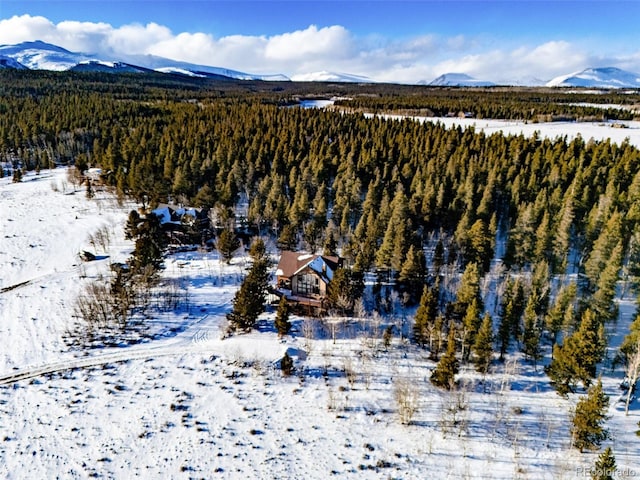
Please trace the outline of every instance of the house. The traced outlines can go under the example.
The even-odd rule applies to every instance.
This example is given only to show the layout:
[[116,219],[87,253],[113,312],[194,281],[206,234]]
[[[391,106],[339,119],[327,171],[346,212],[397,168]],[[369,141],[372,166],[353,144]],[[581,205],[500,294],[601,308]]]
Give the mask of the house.
[[335,256],[327,256],[288,251],[283,251],[276,270],[276,285],[274,293],[279,297],[283,296],[294,306],[298,306],[310,313],[319,313],[326,309],[327,287],[333,278],[333,274],[342,264],[342,258]]
[[202,234],[204,234],[209,225],[208,213],[207,209],[191,207],[185,207],[169,204],[160,204],[151,212],[159,217],[163,230],[169,235],[171,243],[185,244],[186,243],[197,243],[201,241]]

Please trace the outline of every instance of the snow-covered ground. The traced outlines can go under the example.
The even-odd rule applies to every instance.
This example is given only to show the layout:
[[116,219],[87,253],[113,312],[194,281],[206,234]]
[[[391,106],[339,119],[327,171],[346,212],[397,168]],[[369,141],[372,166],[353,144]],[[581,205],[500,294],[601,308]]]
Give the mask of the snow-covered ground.
[[[528,137],[536,134],[541,138],[547,138],[551,139],[564,138],[570,141],[580,135],[585,141],[592,139],[602,141],[609,139],[613,143],[621,143],[627,140],[630,144],[640,148],[640,121],[581,122],[544,122],[536,123],[530,122],[490,119],[430,117],[410,117],[422,122],[438,123],[447,127],[460,126],[464,128],[473,127],[477,132],[481,131],[488,135],[499,133],[507,135],[521,135]],[[386,118],[406,118],[406,116],[394,115],[382,115]]]
[[[454,394],[438,390],[427,380],[434,365],[422,351],[396,337],[387,352],[377,336],[357,334],[365,325],[370,331],[375,321],[341,322],[337,342],[331,340],[330,325],[294,317],[294,334],[280,342],[273,328],[273,310],[263,315],[255,332],[222,339],[225,316],[244,273],[246,258],[240,257],[225,266],[214,253],[182,252],[166,258],[164,281],[177,280],[182,297],[179,310],[159,312],[147,321],[153,336],[127,347],[78,350],[65,340],[78,321],[73,318],[72,303],[84,284],[100,274],[107,275],[109,263],[124,260],[132,250],[121,229],[132,205],[119,206],[105,193],[98,192],[95,199],[87,200],[83,191],[61,190],[67,174],[62,169],[27,175],[20,185],[0,178],[0,476],[7,478],[255,478],[259,479],[392,478],[586,478],[580,473],[594,464],[595,454],[581,454],[569,447],[569,410],[577,399],[563,400],[550,389],[546,375],[514,356],[484,382],[473,371],[463,370],[460,377],[463,388]],[[618,400],[621,372],[605,371],[605,388],[612,397],[609,423],[618,466],[640,476],[639,439],[633,434],[640,416],[640,406],[636,402],[627,418]],[[611,343],[616,345],[632,317],[636,304],[627,298],[621,304],[622,315]],[[416,411],[409,426],[400,424],[397,391],[414,401]],[[294,356],[297,373],[284,378],[276,363],[287,350]],[[88,242],[89,237],[103,227],[112,234],[104,251]],[[80,263],[77,253],[89,249],[98,255],[96,262]]]

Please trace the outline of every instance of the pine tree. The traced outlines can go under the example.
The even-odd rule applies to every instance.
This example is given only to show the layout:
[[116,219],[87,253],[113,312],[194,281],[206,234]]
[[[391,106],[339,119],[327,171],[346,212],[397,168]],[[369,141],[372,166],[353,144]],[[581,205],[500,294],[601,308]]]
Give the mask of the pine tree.
[[465,253],[465,257],[467,261],[475,263],[481,267],[482,272],[488,272],[493,255],[492,246],[492,237],[484,221],[479,219],[469,228],[467,235],[467,247]]
[[568,286],[562,287],[556,296],[555,302],[545,317],[545,326],[548,332],[550,333],[553,346],[557,343],[559,334],[564,326],[567,309],[573,310],[574,308],[573,303],[575,299],[577,291],[577,287],[575,282],[571,282]]
[[411,238],[411,221],[409,215],[406,195],[403,192],[402,188],[398,188],[391,204],[391,215],[388,222],[382,242],[376,256],[376,263],[379,268],[388,268],[399,272],[405,260],[405,257],[408,250]]
[[493,327],[491,317],[487,312],[484,317],[473,346],[474,360],[475,367],[477,371],[485,375],[489,372],[491,361],[493,357]]
[[249,272],[234,297],[233,302],[233,309],[227,316],[230,331],[240,330],[243,331],[249,331],[254,327],[258,317],[264,310],[264,304],[266,300],[266,293],[268,285],[268,258],[265,256],[254,260]]
[[85,195],[87,199],[91,199],[95,196],[90,179],[87,178],[86,181],[86,190]]
[[592,480],[614,480],[617,468],[614,454],[611,447],[607,447],[598,457],[592,470],[591,475]]
[[522,314],[524,306],[524,289],[519,279],[513,280],[509,279],[502,297],[501,308],[501,318],[498,330],[497,339],[499,344],[500,358],[502,361],[508,349],[512,338],[519,338],[520,326],[520,318]]
[[424,283],[427,273],[426,261],[423,248],[417,248],[411,245],[407,253],[405,261],[400,272],[398,280],[403,290],[407,292],[411,298],[411,303],[414,303],[418,296]]
[[240,241],[237,237],[232,231],[228,229],[224,229],[220,234],[217,241],[216,246],[218,251],[225,263],[230,264],[232,258],[235,252],[240,246]]
[[282,229],[277,241],[277,246],[282,250],[295,250],[298,242],[297,237],[297,231],[295,227],[290,224],[286,224]]
[[275,327],[278,333],[278,337],[283,337],[289,333],[291,326],[289,319],[289,307],[286,299],[283,295],[280,300],[276,314],[275,323]]
[[280,367],[282,372],[284,376],[290,376],[293,372],[294,366],[293,359],[289,356],[287,352],[286,351],[284,355],[282,358],[280,363]]
[[415,315],[413,331],[413,337],[415,342],[422,346],[431,342],[434,336],[429,334],[431,329],[432,329],[437,315],[437,306],[438,300],[435,291],[426,285],[424,285],[420,303]]
[[163,260],[163,253],[167,243],[166,237],[161,227],[160,218],[156,215],[151,213],[146,216],[137,229],[136,233],[135,248],[132,257],[131,263],[135,273],[140,274],[148,267],[158,271]]
[[563,273],[567,266],[569,250],[572,237],[574,214],[574,206],[573,189],[571,186],[569,192],[565,198],[562,208],[558,214],[555,222],[556,226],[556,234],[553,241],[552,247],[554,272]]
[[530,295],[524,313],[524,329],[522,343],[522,351],[526,357],[536,365],[537,361],[541,359],[542,355],[540,343],[541,330],[539,325],[538,318],[535,309],[535,300],[533,295]]
[[609,256],[608,261],[597,280],[595,292],[590,303],[591,307],[603,321],[612,321],[617,317],[618,311],[617,306],[614,301],[615,295],[616,284],[619,278],[622,261],[623,248],[622,242],[618,242]]
[[553,351],[553,358],[550,364],[545,369],[551,380],[551,383],[559,394],[563,396],[570,392],[574,392],[577,383],[581,382],[585,388],[589,386],[596,373],[597,363],[601,361],[604,355],[606,347],[606,339],[604,335],[604,327],[591,310],[587,309],[583,313],[579,329],[573,334],[566,338],[563,345],[555,345]]
[[457,321],[461,321],[470,305],[475,301],[477,302],[477,306],[479,311],[483,310],[483,306],[480,294],[480,271],[477,263],[469,263],[466,267],[461,278],[459,287],[457,291],[457,295],[456,300],[453,306],[453,311]]
[[474,299],[468,307],[462,322],[462,361],[467,362],[470,355],[472,346],[475,344],[476,336],[481,325],[482,320],[480,315],[481,313],[478,307],[478,303],[477,299]]
[[455,355],[456,353],[455,326],[451,325],[449,332],[446,351],[436,366],[431,375],[430,380],[435,386],[449,390],[453,388],[455,384],[455,376],[459,370],[459,364]]
[[600,446],[601,442],[609,438],[609,432],[604,428],[604,424],[607,418],[607,412],[609,405],[609,397],[604,394],[601,381],[599,379],[588,391],[586,397],[581,398],[577,404],[571,418],[571,423],[572,445],[577,448],[582,452],[585,450],[595,450]]
[[332,280],[327,287],[327,299],[331,307],[341,309],[344,313],[351,312],[356,301],[361,297],[364,290],[364,281],[363,274],[346,268],[339,268],[334,272]]
[[128,216],[124,231],[125,233],[125,239],[130,240],[135,239],[138,235],[138,229],[140,224],[142,220],[139,214],[136,210],[131,210]]

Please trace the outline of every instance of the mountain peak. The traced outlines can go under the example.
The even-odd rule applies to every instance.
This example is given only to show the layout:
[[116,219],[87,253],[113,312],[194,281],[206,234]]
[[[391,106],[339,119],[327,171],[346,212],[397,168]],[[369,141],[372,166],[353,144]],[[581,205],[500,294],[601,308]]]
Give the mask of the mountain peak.
[[67,54],[73,54],[69,51],[62,47],[39,40],[23,42],[13,45],[0,45],[0,49],[4,52],[18,51],[27,50],[40,50],[49,51]]
[[305,74],[299,74],[292,77],[292,80],[304,82],[334,82],[357,83],[374,83],[374,81],[366,77],[348,73],[339,73],[327,71],[319,71]]
[[424,84],[431,86],[491,86],[495,85],[491,82],[479,80],[465,73],[446,73],[441,75],[429,83],[423,82],[419,83]]
[[557,77],[548,82],[545,86],[554,87],[580,87],[603,88],[640,88],[640,74],[626,71],[616,67],[600,67],[596,68],[589,68],[576,72],[570,74]]

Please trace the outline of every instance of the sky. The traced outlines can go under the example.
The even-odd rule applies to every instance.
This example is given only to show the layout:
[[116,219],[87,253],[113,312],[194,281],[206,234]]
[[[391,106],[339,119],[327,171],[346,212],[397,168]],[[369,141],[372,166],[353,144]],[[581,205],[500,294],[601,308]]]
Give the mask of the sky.
[[273,1],[269,0],[167,0],[0,0],[0,45],[42,40],[74,51],[108,56],[117,60],[119,55],[150,54],[198,64],[228,68],[256,74],[283,74],[298,80],[309,73],[325,71],[365,76],[373,80],[406,83],[428,82],[445,73],[465,73],[478,79],[498,82],[537,78],[543,80],[593,67],[613,66],[640,73],[640,1],[554,0],[469,0],[355,0],[332,1],[306,0]]

